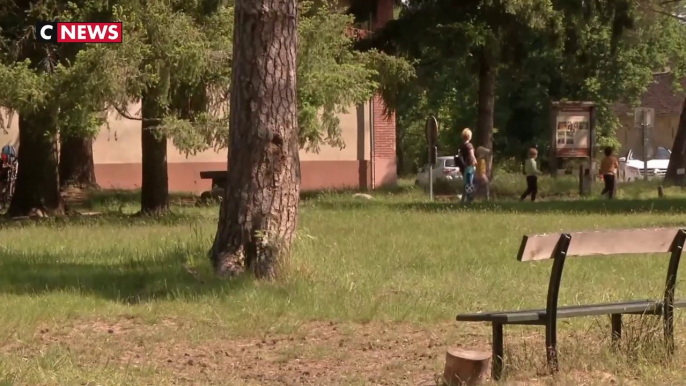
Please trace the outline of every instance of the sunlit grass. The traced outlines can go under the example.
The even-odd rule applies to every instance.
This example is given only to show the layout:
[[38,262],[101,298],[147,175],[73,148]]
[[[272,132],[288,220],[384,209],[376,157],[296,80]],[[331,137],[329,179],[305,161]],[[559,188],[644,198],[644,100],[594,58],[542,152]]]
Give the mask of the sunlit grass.
[[[90,206],[92,210],[109,212],[102,216],[42,222],[11,222],[0,227],[0,343],[5,348],[0,363],[0,385],[4,376],[16,384],[74,384],[72,380],[94,379],[95,384],[134,384],[137,378],[146,384],[171,384],[174,375],[152,367],[127,370],[102,364],[92,365],[86,357],[57,349],[21,360],[21,352],[6,349],[17,341],[30,348],[42,326],[64,326],[83,320],[115,320],[121,317],[134,317],[153,327],[168,319],[180,320],[190,326],[160,337],[160,341],[259,336],[265,332],[292,333],[311,321],[332,321],[348,323],[395,322],[430,327],[451,322],[458,312],[502,310],[544,306],[550,263],[518,263],[515,257],[523,234],[591,229],[683,226],[686,203],[679,188],[667,190],[667,199],[648,199],[654,186],[627,188],[619,200],[554,200],[538,203],[519,203],[513,200],[476,204],[466,208],[454,203],[429,203],[424,194],[405,187],[400,193],[377,192],[372,200],[356,199],[350,193],[309,195],[301,204],[300,225],[294,253],[283,279],[274,283],[257,283],[248,276],[226,282],[213,276],[207,255],[217,224],[217,207],[174,206],[174,214],[164,219],[131,218],[124,214],[136,212],[135,196],[100,196]],[[577,258],[567,263],[559,303],[571,304],[659,297],[665,281],[667,256]],[[583,331],[592,321],[572,321]],[[482,340],[489,342],[488,329],[482,329]],[[467,327],[454,323],[457,335]],[[656,368],[651,374],[666,377]],[[683,278],[676,287],[683,288]]]

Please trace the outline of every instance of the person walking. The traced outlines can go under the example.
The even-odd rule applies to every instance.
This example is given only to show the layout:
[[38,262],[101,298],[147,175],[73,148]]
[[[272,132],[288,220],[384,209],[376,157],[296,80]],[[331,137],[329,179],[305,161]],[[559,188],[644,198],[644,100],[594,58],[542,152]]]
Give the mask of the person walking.
[[463,176],[464,188],[462,199],[463,204],[464,202],[472,202],[475,190],[474,181],[476,160],[473,145],[471,144],[472,132],[469,128],[465,128],[461,135],[463,142],[462,146],[460,148],[460,156],[462,159],[462,163],[464,167],[462,172]]
[[537,183],[538,175],[542,173],[537,169],[536,159],[539,152],[534,148],[530,148],[528,152],[528,157],[524,164],[524,170],[526,177],[527,188],[525,192],[521,195],[520,200],[521,201],[525,200],[530,194],[532,200],[530,201],[535,202],[538,191]]
[[619,163],[616,157],[613,155],[614,149],[608,146],[604,150],[605,157],[602,160],[600,164],[600,173],[603,177],[604,185],[605,185],[603,191],[601,192],[601,196],[607,194],[609,199],[613,199],[616,185],[616,178],[619,168]]

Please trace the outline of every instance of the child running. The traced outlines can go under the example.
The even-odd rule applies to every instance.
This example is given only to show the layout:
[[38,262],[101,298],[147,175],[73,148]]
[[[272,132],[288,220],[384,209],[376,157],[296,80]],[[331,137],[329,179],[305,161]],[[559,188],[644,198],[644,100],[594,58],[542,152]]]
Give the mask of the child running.
[[532,202],[536,200],[538,190],[537,183],[537,176],[542,173],[537,168],[536,160],[538,152],[535,148],[530,148],[528,152],[528,158],[525,162],[524,167],[524,171],[526,175],[527,189],[521,196],[520,200],[522,201],[526,199],[530,194]]
[[616,174],[619,169],[619,164],[617,158],[613,155],[613,151],[614,151],[612,147],[605,147],[604,152],[605,156],[601,162],[600,167],[600,173],[603,177],[604,182],[605,186],[600,196],[607,194],[609,199],[613,198],[615,190]]

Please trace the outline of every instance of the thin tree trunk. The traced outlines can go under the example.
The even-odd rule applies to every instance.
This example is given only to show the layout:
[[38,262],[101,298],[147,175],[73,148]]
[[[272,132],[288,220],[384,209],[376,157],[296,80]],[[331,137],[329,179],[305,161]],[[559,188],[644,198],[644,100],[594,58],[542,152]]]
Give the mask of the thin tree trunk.
[[297,6],[297,0],[237,0],[235,4],[235,18],[232,90],[230,106],[230,142],[228,179],[226,189],[226,199],[222,202],[217,232],[211,252],[211,258],[216,271],[220,275],[231,274],[245,267],[253,272],[256,277],[270,279],[277,276],[290,251],[297,225],[300,179],[296,93]]
[[61,137],[59,168],[59,178],[61,187],[63,188],[71,186],[83,189],[95,189],[99,188],[96,181],[92,148],[93,142],[93,138],[74,136]]
[[405,159],[404,136],[402,128],[397,127],[396,132],[397,132],[396,143],[396,157],[397,167],[396,165],[397,170],[396,171],[398,176],[403,177],[405,176]]
[[56,131],[55,115],[50,111],[42,110],[32,114],[20,114],[19,119],[19,138],[18,161],[19,165],[15,190],[7,214],[12,217],[33,215],[42,213],[46,215],[60,215],[65,214],[66,206],[60,194],[59,187],[58,158],[58,145]]
[[143,117],[141,138],[142,144],[142,181],[141,204],[141,213],[147,215],[160,215],[166,213],[169,208],[168,177],[167,164],[167,138],[156,130],[157,121],[158,117],[162,116],[159,106],[154,98],[144,95],[142,99],[142,117]]
[[480,50],[479,59],[479,78],[478,101],[478,109],[476,135],[476,144],[492,150],[493,144],[494,109],[495,103],[496,79],[496,67],[494,57],[489,51],[489,47],[485,47]]
[[673,184],[683,185],[686,175],[682,174],[681,175],[677,174],[677,169],[686,169],[686,98],[683,104],[678,128],[675,137],[668,167],[665,177],[665,182]]

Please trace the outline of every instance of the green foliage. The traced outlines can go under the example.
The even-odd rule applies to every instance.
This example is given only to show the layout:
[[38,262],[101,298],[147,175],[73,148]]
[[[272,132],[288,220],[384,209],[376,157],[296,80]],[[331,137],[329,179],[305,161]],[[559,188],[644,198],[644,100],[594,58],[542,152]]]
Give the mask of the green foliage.
[[298,116],[301,146],[316,152],[321,144],[339,147],[345,146],[342,140],[337,114],[345,112],[348,107],[358,105],[370,99],[377,85],[373,78],[375,74],[372,69],[365,65],[365,58],[352,50],[352,39],[347,33],[347,29],[352,26],[353,18],[337,11],[328,3],[313,8],[313,2],[302,2],[300,11],[303,16],[300,20],[298,29],[299,39],[297,66]]
[[46,86],[47,80],[44,74],[36,72],[30,68],[31,62],[27,58],[26,60],[5,65],[0,65],[0,84],[6,85],[0,93],[0,105],[7,109],[15,110],[19,112],[24,112],[33,111],[43,106],[50,96],[49,91]]
[[[397,86],[412,77],[414,70],[406,61],[376,52],[360,53],[352,50],[353,38],[347,31],[353,26],[353,18],[337,10],[332,3],[324,2],[315,7],[313,2],[300,2],[299,40],[297,67],[298,85],[298,114],[301,146],[307,150],[317,152],[322,145],[343,148],[345,144],[342,139],[338,114],[347,112],[347,108],[367,102],[378,88],[385,95],[396,95]],[[190,154],[211,148],[218,149],[228,147],[228,91],[230,87],[230,54],[232,47],[233,9],[229,7],[220,7],[216,14],[209,17],[203,29],[209,49],[201,79],[207,87],[208,109],[188,118],[179,111],[163,118],[160,127],[174,142],[178,149]],[[394,108],[393,103],[389,103],[389,110]]]
[[0,88],[0,106],[7,111],[15,111],[20,114],[33,113],[41,110],[56,115],[55,126],[42,128],[47,131],[54,134],[58,131],[68,134],[90,135],[96,132],[103,121],[102,115],[106,92],[102,86],[107,84],[103,75],[107,75],[107,68],[99,63],[96,56],[83,53],[87,46],[82,44],[57,45],[35,43],[33,27],[38,20],[109,20],[112,14],[106,1],[85,0],[70,2],[65,1],[43,2],[33,4],[3,3],[0,7],[0,79],[4,87]]
[[598,104],[598,146],[617,145],[616,133],[619,123],[611,108],[618,102],[635,103],[652,81],[652,73],[669,64],[678,78],[685,73],[686,53],[685,25],[667,14],[677,13],[669,5],[684,4],[653,1],[580,2],[565,0],[528,0],[505,2],[486,0],[447,2],[435,0],[411,0],[400,16],[372,39],[372,45],[414,60],[418,78],[400,94],[398,104],[398,139],[402,166],[412,169],[425,163],[424,122],[429,115],[436,115],[441,125],[439,153],[451,155],[459,144],[459,132],[465,127],[474,127],[477,115],[478,55],[485,50],[496,59],[498,66],[494,137],[496,158],[520,157],[526,147],[536,143],[543,148],[548,147],[550,134],[549,105],[550,100],[592,100]]

